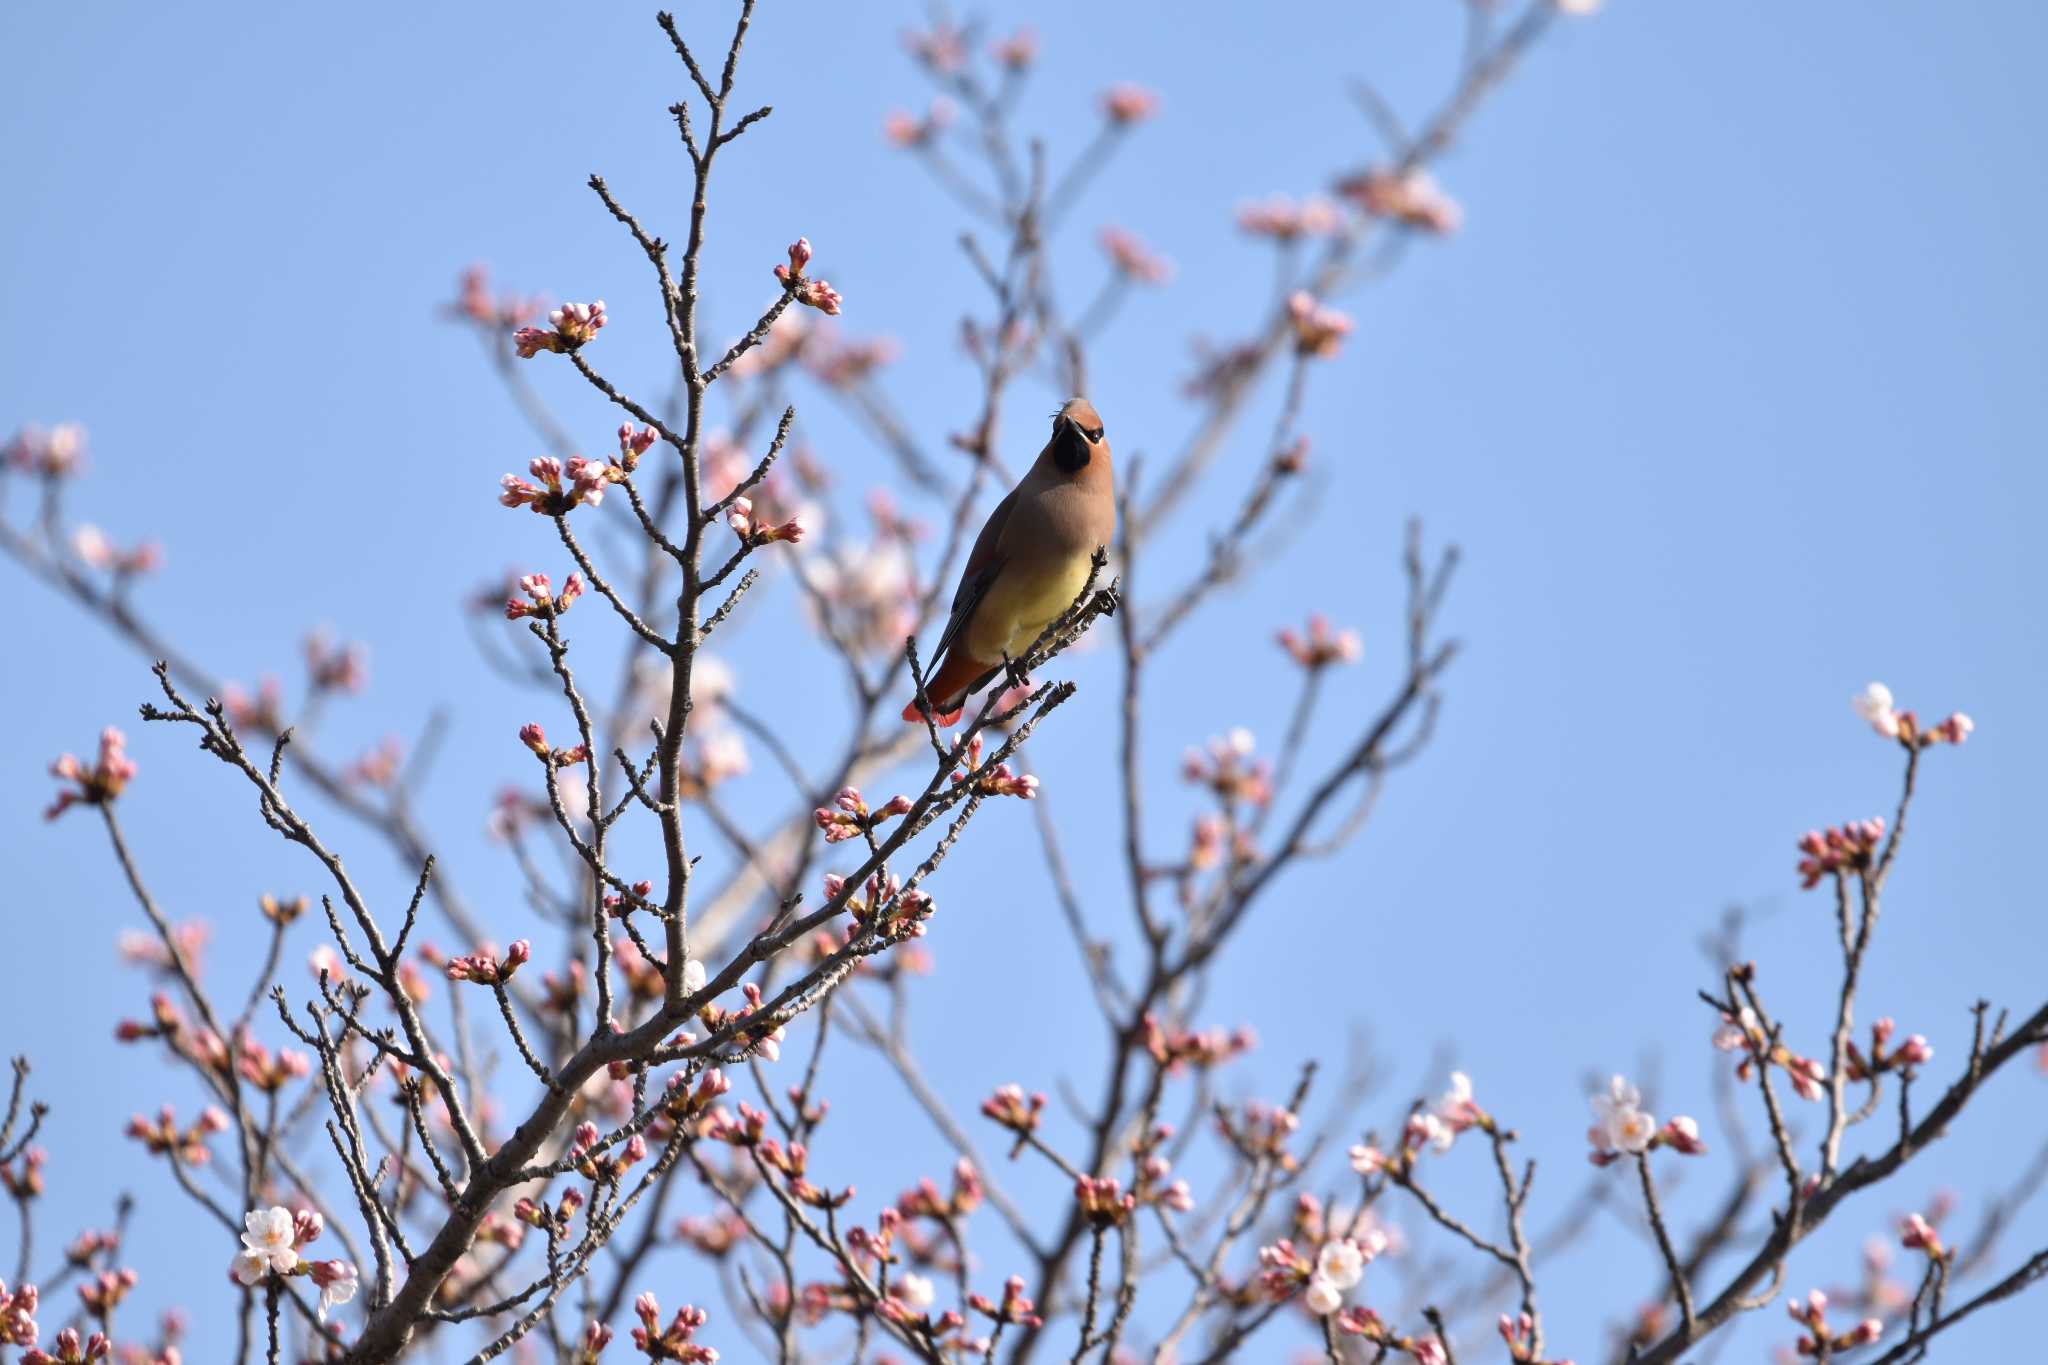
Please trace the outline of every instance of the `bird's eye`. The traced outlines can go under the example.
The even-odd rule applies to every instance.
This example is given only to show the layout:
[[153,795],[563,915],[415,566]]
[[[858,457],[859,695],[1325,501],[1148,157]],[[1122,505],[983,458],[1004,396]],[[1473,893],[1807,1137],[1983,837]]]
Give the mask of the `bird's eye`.
[[1106,430],[1105,426],[1099,426],[1092,431],[1083,429],[1083,433],[1091,443],[1098,442],[1102,440]]

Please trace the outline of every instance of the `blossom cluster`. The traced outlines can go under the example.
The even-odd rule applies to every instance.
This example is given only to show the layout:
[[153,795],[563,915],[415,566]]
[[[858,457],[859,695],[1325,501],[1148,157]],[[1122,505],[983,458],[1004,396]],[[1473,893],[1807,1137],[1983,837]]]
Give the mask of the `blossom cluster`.
[[1313,671],[1333,664],[1356,662],[1362,654],[1362,643],[1356,631],[1347,629],[1335,632],[1325,616],[1313,614],[1308,618],[1306,635],[1299,634],[1291,627],[1281,628],[1276,637],[1278,644],[1303,668]]
[[53,820],[74,804],[103,805],[119,796],[136,774],[137,766],[126,754],[124,733],[110,725],[102,731],[96,757],[90,768],[70,753],[63,754],[50,765],[51,776],[73,785],[60,790],[55,800],[44,812],[45,820]]
[[1975,728],[1973,720],[1963,712],[1954,712],[1933,727],[1923,729],[1914,711],[1896,709],[1893,693],[1885,684],[1873,681],[1852,698],[1852,707],[1882,737],[1896,740],[1910,748],[1924,748],[1937,743],[1962,744]]
[[1605,1092],[1595,1094],[1590,1101],[1597,1119],[1587,1136],[1592,1149],[1588,1157],[1594,1164],[1604,1166],[1626,1155],[1641,1156],[1663,1145],[1685,1155],[1700,1155],[1706,1151],[1695,1120],[1686,1116],[1675,1117],[1660,1129],[1653,1115],[1642,1108],[1640,1092],[1623,1077],[1616,1074]]
[[570,573],[559,594],[553,593],[550,575],[532,572],[517,579],[519,589],[525,598],[507,598],[504,607],[505,618],[513,620],[530,617],[546,620],[553,619],[565,613],[585,589],[580,574]]
[[474,953],[449,959],[444,968],[446,977],[452,981],[467,981],[479,984],[498,985],[508,981],[531,956],[531,941],[521,939],[513,942],[501,958],[489,949],[480,949]]
[[358,1290],[358,1272],[352,1263],[339,1260],[312,1261],[300,1256],[300,1249],[319,1238],[325,1225],[321,1215],[311,1209],[294,1212],[279,1206],[249,1210],[245,1215],[241,1246],[230,1265],[233,1279],[248,1288],[268,1282],[272,1276],[308,1276],[319,1289],[318,1311],[323,1321],[329,1308],[351,1301]]
[[529,471],[539,483],[530,482],[510,472],[502,476],[499,503],[510,508],[526,506],[539,515],[562,516],[578,505],[598,506],[602,501],[606,486],[624,475],[624,468],[573,455],[566,463],[552,456],[540,456],[530,462]]
[[843,298],[827,281],[806,276],[804,272],[812,257],[812,249],[807,238],[800,237],[787,248],[788,263],[775,265],[772,273],[795,301],[829,315],[839,315]]
[[574,352],[589,341],[606,325],[607,318],[604,301],[599,300],[589,304],[570,303],[553,310],[548,317],[552,329],[521,327],[514,333],[515,349],[520,358],[531,358],[543,350],[558,353]]
[[1296,354],[1312,358],[1331,358],[1340,351],[1343,339],[1353,329],[1353,322],[1346,314],[1321,304],[1308,291],[1298,290],[1289,296],[1287,307],[1295,338]]
[[888,820],[908,814],[912,807],[911,798],[900,793],[880,807],[870,810],[856,787],[846,786],[837,793],[832,807],[819,807],[814,812],[815,823],[822,832],[827,843],[837,843],[866,834]]

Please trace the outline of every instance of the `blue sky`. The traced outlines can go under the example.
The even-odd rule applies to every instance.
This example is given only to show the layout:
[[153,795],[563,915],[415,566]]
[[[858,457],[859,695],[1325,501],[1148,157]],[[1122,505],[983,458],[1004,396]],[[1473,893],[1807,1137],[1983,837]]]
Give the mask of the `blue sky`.
[[[1577,1188],[1588,1078],[1660,1057],[1664,1106],[1708,1115],[1711,1067],[1696,939],[1734,901],[1790,1025],[1822,1050],[1822,993],[1791,984],[1825,960],[1828,912],[1791,874],[1801,829],[1890,809],[1896,764],[1846,706],[1872,676],[1924,711],[1969,710],[1981,729],[1966,749],[1934,755],[1867,978],[1865,1005],[1933,1038],[1943,1077],[1966,1049],[1969,1003],[2038,1004],[2045,941],[2031,875],[2044,762],[2041,507],[2048,193],[2035,172],[2048,15],[2033,5],[1614,4],[1555,31],[1440,168],[1468,217],[1455,239],[1417,244],[1391,280],[1345,302],[1360,324],[1340,358],[1319,368],[1305,413],[1322,480],[1295,542],[1195,623],[1148,710],[1156,832],[1182,829],[1194,802],[1171,778],[1179,748],[1241,723],[1277,742],[1290,678],[1268,632],[1317,609],[1364,632],[1366,656],[1337,699],[1355,717],[1392,683],[1399,656],[1398,548],[1410,513],[1466,552],[1447,623],[1464,640],[1438,741],[1344,858],[1295,874],[1233,950],[1211,1022],[1256,1026],[1268,1077],[1365,1029],[1390,1057],[1379,1114],[1440,1087],[1447,1049],[1546,1166],[1549,1197]],[[481,835],[490,793],[528,770],[509,736],[537,704],[486,677],[457,618],[474,585],[549,548],[490,496],[536,450],[464,333],[435,316],[460,266],[481,259],[512,287],[611,303],[602,367],[634,391],[658,392],[664,356],[644,262],[582,184],[591,172],[679,238],[686,168],[663,110],[688,83],[639,7],[372,8],[329,23],[298,7],[41,6],[0,14],[0,46],[27,55],[1,94],[0,427],[77,418],[92,430],[93,466],[72,505],[120,539],[157,534],[171,555],[146,607],[221,674],[294,673],[298,637],[316,622],[373,646],[373,692],[332,712],[321,740],[346,751],[450,708],[449,750],[423,801],[472,897],[517,925],[516,881]],[[1268,265],[1230,220],[1242,199],[1315,190],[1370,149],[1343,82],[1367,74],[1411,112],[1437,97],[1457,54],[1450,4],[1183,7],[1035,4],[1046,64],[1021,113],[1061,161],[1093,127],[1092,93],[1121,78],[1158,88],[1163,111],[1081,204],[1056,260],[1066,281],[1096,278],[1095,226],[1121,222],[1176,261],[1174,283],[1131,300],[1092,360],[1118,454],[1169,452],[1186,432],[1187,335],[1241,327]],[[16,988],[0,997],[0,1046],[34,1055],[54,1153],[39,1264],[122,1185],[138,1194],[139,1304],[212,1303],[230,1248],[118,1134],[127,1115],[162,1101],[155,1062],[109,1038],[145,987],[113,965],[113,933],[138,921],[89,819],[42,823],[47,758],[132,715],[151,683],[141,661],[37,585],[19,587],[0,710],[14,719],[0,805]],[[901,338],[888,389],[933,444],[970,418],[953,331],[975,284],[954,243],[960,219],[879,136],[886,110],[924,97],[896,36],[918,7],[765,7],[741,89],[777,112],[731,151],[713,217],[707,308],[722,328],[750,321],[783,241],[808,233],[857,330]],[[1101,1043],[1045,886],[1010,869],[1033,848],[1027,811],[993,810],[942,881],[937,973],[913,1001],[933,1072],[962,1106],[1006,1079],[1050,1090],[1064,1071],[1092,1093]],[[157,891],[177,916],[214,918],[213,970],[239,982],[255,965],[254,895],[315,887],[313,870],[262,832],[240,791],[173,733],[134,735],[142,776],[123,809]],[[2019,1069],[1992,1087],[1957,1134],[1795,1259],[1789,1289],[1848,1279],[1860,1238],[1949,1186],[1975,1207],[2040,1141],[2048,1081]],[[1101,914],[1122,914],[1103,764],[1116,670],[1101,650],[1070,663],[1083,691],[1035,756],[1079,864],[1102,874]],[[1642,1244],[1612,1220],[1549,1274],[1552,1339],[1587,1361],[1607,1323],[1656,1287]],[[937,1151],[884,1072],[847,1056],[836,1135],[878,1195],[933,1167]],[[797,726],[828,674],[775,633],[798,605],[780,588],[756,607],[733,653],[744,693]],[[826,402],[802,396],[803,431],[850,495],[893,474]],[[1960,1330],[1936,1356],[2011,1358],[2035,1304]],[[533,377],[593,449],[615,421],[561,366]],[[387,900],[407,875],[351,830],[345,852]],[[1180,544],[1195,547],[1242,483],[1225,467]],[[1023,449],[1055,395],[1011,404],[1005,441]],[[2039,1247],[2048,1211],[2023,1210],[1997,1264]],[[1483,1198],[1478,1157],[1461,1152],[1444,1175],[1452,1197]],[[1743,1326],[1738,1358],[1792,1335],[1777,1313]],[[1682,1225],[1700,1217],[1718,1180],[1697,1172],[1676,1198]],[[656,1280],[665,1302],[691,1297],[696,1270],[677,1259]]]

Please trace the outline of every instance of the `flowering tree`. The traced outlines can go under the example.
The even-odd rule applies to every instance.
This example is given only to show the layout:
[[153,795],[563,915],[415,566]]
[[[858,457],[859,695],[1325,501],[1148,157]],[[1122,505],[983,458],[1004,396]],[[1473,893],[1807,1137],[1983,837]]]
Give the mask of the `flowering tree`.
[[[1939,1073],[1927,1038],[1858,1018],[1858,986],[1922,767],[1970,735],[1963,714],[1929,725],[1874,684],[1856,706],[1904,765],[1894,813],[1804,836],[1796,875],[1835,903],[1830,1035],[1802,1051],[1770,1006],[1820,979],[1742,960],[1733,927],[1718,940],[1700,1036],[1732,1056],[1719,1106],[1733,1153],[1717,1215],[1689,1230],[1666,1216],[1662,1196],[1680,1162],[1717,1159],[1693,1117],[1658,1118],[1623,1076],[1592,1096],[1594,1183],[1543,1211],[1509,1125],[1464,1075],[1373,1123],[1358,1076],[1325,1081],[1314,1066],[1250,1076],[1258,1100],[1220,1097],[1255,1040],[1203,1018],[1232,944],[1301,863],[1340,855],[1391,779],[1428,748],[1455,648],[1436,628],[1456,559],[1410,530],[1401,679],[1335,748],[1304,742],[1360,638],[1319,618],[1277,632],[1300,685],[1272,759],[1242,729],[1189,752],[1177,771],[1202,810],[1170,848],[1148,837],[1145,695],[1162,646],[1201,625],[1311,461],[1300,418],[1306,386],[1340,360],[1352,322],[1332,301],[1461,219],[1427,169],[1558,15],[1589,11],[1587,0],[1532,0],[1510,17],[1473,0],[1466,61],[1443,101],[1414,125],[1366,88],[1359,97],[1386,147],[1374,165],[1332,168],[1333,196],[1250,204],[1238,222],[1274,252],[1277,287],[1243,302],[1238,341],[1208,351],[1190,384],[1192,431],[1170,460],[1125,467],[1117,543],[1101,547],[1083,590],[955,729],[896,720],[977,519],[1026,454],[1002,446],[1004,405],[1024,386],[1087,393],[1091,344],[1131,289],[1165,280],[1168,266],[1129,232],[1103,230],[1108,280],[1078,311],[1054,290],[1046,255],[1081,190],[1157,109],[1144,89],[1107,91],[1097,140],[1063,168],[1011,126],[1038,42],[941,25],[910,40],[939,97],[886,127],[973,225],[962,241],[988,296],[960,325],[981,381],[949,450],[929,449],[879,379],[891,353],[811,320],[863,312],[819,274],[807,239],[764,261],[773,298],[736,340],[706,335],[699,289],[713,168],[767,111],[736,98],[753,0],[737,0],[737,24],[708,61],[663,14],[684,94],[672,108],[694,190],[678,248],[593,176],[589,187],[647,264],[675,362],[670,393],[628,394],[603,369],[605,302],[539,306],[467,274],[455,305],[550,451],[501,481],[507,537],[533,565],[482,596],[486,663],[533,689],[532,783],[499,797],[492,823],[557,945],[495,944],[407,800],[416,761],[390,746],[338,762],[298,739],[324,701],[366,685],[362,653],[316,636],[296,712],[275,683],[241,690],[171,645],[136,602],[160,555],[67,520],[84,441],[74,426],[17,435],[4,466],[40,496],[29,519],[0,520],[0,549],[157,661],[144,720],[188,735],[322,880],[320,895],[260,899],[268,955],[253,989],[221,984],[202,969],[203,929],[168,917],[123,835],[122,805],[152,797],[117,728],[89,760],[58,758],[50,818],[98,818],[146,927],[123,950],[161,984],[117,1035],[191,1077],[206,1103],[134,1117],[128,1133],[217,1227],[240,1359],[382,1361],[425,1350],[589,1362],[635,1352],[649,1359],[1217,1360],[1298,1348],[1330,1361],[1613,1358],[1671,1363],[1782,1294],[1801,1242],[1942,1137],[2004,1066],[2048,1040],[2048,1003],[2020,1015],[1983,1007],[1959,1062]],[[1111,1046],[1096,1092],[1061,1119],[1031,1076],[990,1088],[977,1116],[953,1112],[926,1075],[900,1021],[948,899],[974,896],[942,867],[988,805],[1029,802],[1046,869]],[[117,1312],[154,1250],[89,1230],[43,1262],[31,1236],[53,1127],[22,1060],[0,1132],[0,1177],[20,1214],[21,1249],[0,1299],[0,1341],[27,1361],[178,1360],[178,1319],[151,1334]],[[1796,1355],[1917,1360],[1945,1329],[2048,1274],[2048,1254],[1994,1264],[1992,1226],[1957,1235],[1923,1209],[1895,1232],[1914,1270],[1896,1283],[1885,1250],[1854,1293],[1787,1297]],[[1108,636],[1120,661],[1119,744],[1104,766],[1123,810],[1119,866],[1074,868],[1026,744],[1077,691],[1054,676],[1063,651]],[[842,735],[806,746],[744,704],[715,652],[768,574],[785,577],[841,679]],[[1538,1290],[1550,1246],[1616,1199],[1644,1223],[1655,1296],[1607,1343],[1555,1341]],[[826,1122],[835,1057],[851,1046],[891,1067],[956,1161],[891,1201],[857,1194],[864,1135]],[[820,533],[831,480],[796,437],[799,385],[856,415],[940,533],[877,492],[866,539]],[[621,411],[615,449],[590,459],[527,383],[525,364],[565,365]],[[726,797],[759,751],[790,790],[783,816],[750,828]],[[1435,1169],[1462,1147],[1498,1174],[1491,1208],[1452,1208]],[[382,904],[342,855],[378,841],[406,866],[410,897]],[[1011,1163],[1043,1163],[1072,1196],[1034,1209],[1004,1189]],[[1177,523],[1216,521],[1192,565],[1153,552]],[[311,986],[280,968],[311,930]],[[1320,1126],[1302,1119],[1315,1090],[1338,1092]],[[706,844],[730,857],[722,876],[699,866]],[[1239,434],[1267,404],[1264,437]]]

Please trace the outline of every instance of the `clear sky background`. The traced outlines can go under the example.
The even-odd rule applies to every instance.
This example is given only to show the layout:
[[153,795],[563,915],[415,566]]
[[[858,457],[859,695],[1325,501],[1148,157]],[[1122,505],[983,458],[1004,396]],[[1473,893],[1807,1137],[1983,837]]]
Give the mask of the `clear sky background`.
[[[1660,1061],[1659,1112],[1711,1113],[1701,933],[1740,901],[1772,1000],[1819,1055],[1831,936],[1824,895],[1797,891],[1793,839],[1809,826],[1891,810],[1897,763],[1846,704],[1874,676],[1924,712],[1970,711],[1977,738],[1933,757],[1863,991],[1864,1010],[1930,1035],[1943,1085],[1967,1051],[1970,1002],[2038,1004],[2048,961],[2036,880],[2048,644],[2040,625],[2048,200],[2039,170],[2048,12],[2033,3],[1614,3],[1596,19],[1561,24],[1441,167],[1469,220],[1453,240],[1417,243],[1391,281],[1346,301],[1360,328],[1316,378],[1305,416],[1324,483],[1283,556],[1197,621],[1148,713],[1158,835],[1184,829],[1195,800],[1172,780],[1179,748],[1241,723],[1276,743],[1291,677],[1268,632],[1315,609],[1364,632],[1367,661],[1341,681],[1353,717],[1391,686],[1399,660],[1398,544],[1411,512],[1466,551],[1447,622],[1463,640],[1438,741],[1344,858],[1295,873],[1234,948],[1208,1022],[1256,1026],[1264,1089],[1366,1029],[1389,1057],[1380,1115],[1439,1088],[1451,1055],[1544,1165],[1536,1203],[1557,1209],[1581,1183],[1589,1080]],[[77,418],[92,430],[92,468],[72,506],[120,539],[160,536],[170,563],[142,601],[198,657],[226,676],[297,675],[297,640],[316,622],[373,646],[373,691],[332,711],[320,740],[346,752],[451,707],[449,749],[422,800],[469,892],[510,938],[524,927],[511,868],[481,833],[491,793],[532,770],[511,733],[538,705],[486,676],[459,621],[461,598],[507,565],[549,555],[542,524],[495,506],[493,481],[536,451],[465,332],[436,317],[460,266],[481,259],[514,288],[611,303],[600,365],[633,390],[658,393],[665,361],[644,261],[582,184],[593,169],[670,238],[681,237],[686,167],[663,109],[688,83],[642,6],[42,6],[0,12],[11,74],[0,95],[0,427]],[[1452,4],[1030,5],[1046,54],[1021,118],[1066,159],[1094,127],[1093,92],[1121,78],[1158,88],[1163,111],[1084,201],[1056,259],[1066,280],[1097,278],[1096,225],[1124,223],[1178,263],[1171,286],[1133,299],[1095,355],[1096,392],[1121,455],[1178,446],[1189,334],[1240,328],[1269,270],[1231,215],[1250,196],[1315,190],[1372,149],[1343,84],[1368,74],[1410,112],[1437,98],[1457,56]],[[0,810],[8,959],[0,1047],[33,1055],[52,1154],[37,1266],[132,1188],[139,1306],[218,1309],[230,1244],[119,1131],[167,1098],[156,1059],[110,1038],[148,986],[114,962],[113,934],[140,922],[90,818],[43,824],[47,763],[150,695],[145,663],[37,584],[10,592]],[[807,232],[857,334],[892,333],[906,349],[886,385],[934,446],[971,417],[953,330],[976,286],[953,243],[961,219],[879,135],[883,114],[925,95],[897,38],[919,7],[764,4],[739,96],[777,109],[722,162],[706,298],[721,329],[751,320],[782,242]],[[938,972],[913,997],[929,1069],[963,1108],[1000,1081],[1095,1090],[1101,1037],[1034,859],[1028,811],[992,809],[939,885]],[[317,889],[315,868],[263,832],[243,791],[177,733],[134,734],[141,776],[123,806],[141,859],[173,915],[216,920],[210,970],[233,992],[255,966],[257,893]],[[1851,1280],[1860,1239],[1952,1187],[1964,1230],[2048,1131],[2048,1079],[2018,1066],[1987,1090],[1959,1131],[1795,1257],[1788,1290]],[[1102,649],[1063,665],[1083,686],[1035,756],[1105,917],[1124,914],[1103,757],[1116,669]],[[847,1055],[819,1163],[881,1198],[941,1158],[888,1075]],[[1607,1326],[1658,1288],[1653,1252],[1619,1219],[1546,1274],[1556,1349],[1600,1359]],[[733,654],[745,695],[796,724],[834,675],[779,634],[798,608],[784,585],[757,605]],[[893,471],[817,394],[800,397],[805,434],[852,498]],[[2013,1360],[2039,1348],[2040,1294],[1946,1338],[1934,1358]],[[592,450],[616,422],[561,365],[530,371]],[[324,823],[385,904],[410,876],[332,815]],[[1726,1143],[1688,1170],[1674,1216],[1691,1228],[1720,1189]],[[697,1263],[677,1257],[649,1279],[665,1303],[715,1300]],[[2008,1266],[2048,1241],[2048,1200],[2020,1211],[1993,1265]],[[1754,1359],[1794,1334],[1777,1309],[1746,1324],[1728,1359]],[[1444,1165],[1446,1195],[1481,1209],[1484,1163],[1463,1149]],[[1010,404],[1006,445],[1034,444],[1050,391]],[[1224,468],[1193,527],[1224,516],[1243,464]],[[225,1349],[204,1315],[190,1359]],[[711,1340],[743,1359],[742,1337],[715,1319]],[[1251,460],[1263,415],[1227,457]],[[722,36],[723,6],[686,16]]]

